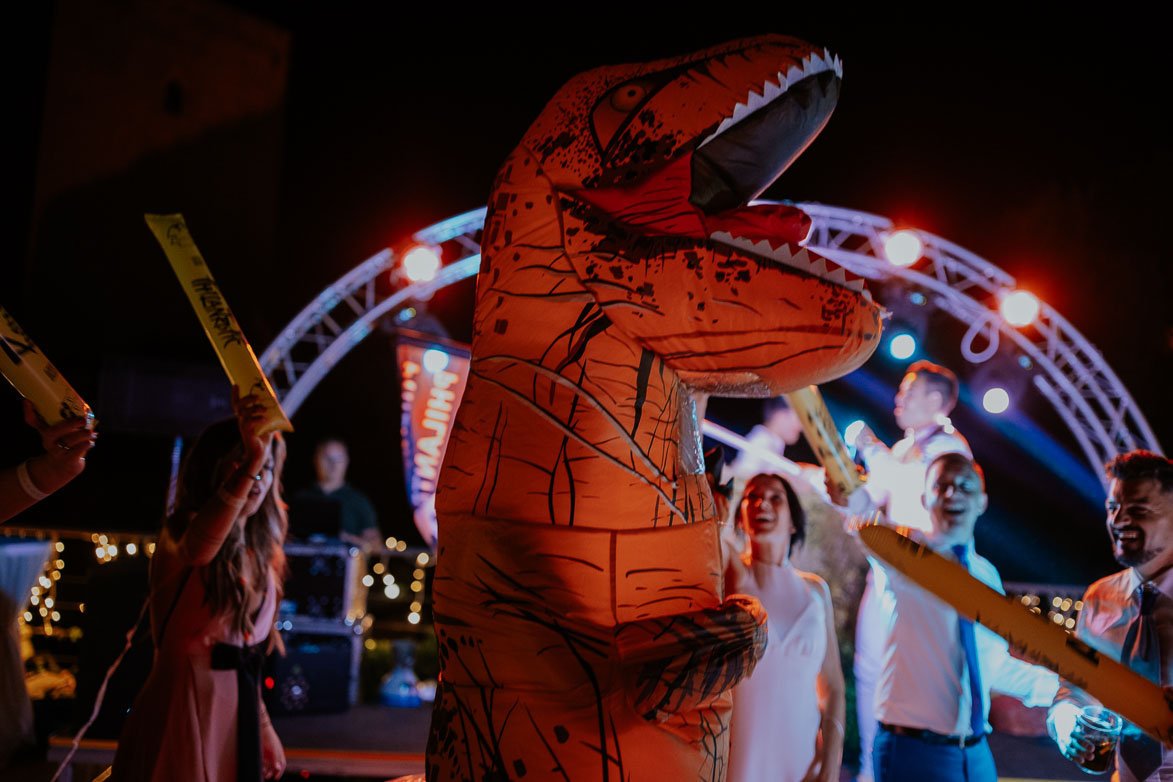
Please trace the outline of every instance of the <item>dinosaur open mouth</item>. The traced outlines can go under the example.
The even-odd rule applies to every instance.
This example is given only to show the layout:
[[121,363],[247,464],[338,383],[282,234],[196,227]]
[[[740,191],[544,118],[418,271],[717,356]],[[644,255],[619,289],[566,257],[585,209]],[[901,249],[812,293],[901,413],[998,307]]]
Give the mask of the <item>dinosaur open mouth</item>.
[[736,105],[732,115],[721,123],[715,132],[699,144],[691,159],[692,185],[689,202],[709,215],[744,205],[759,195],[782,174],[806,148],[825,125],[838,99],[841,69],[840,61],[825,50],[826,58],[813,54],[786,74],[778,73],[756,90],[751,90],[744,101]]
[[575,195],[615,219],[648,235],[685,236],[703,238],[738,249],[850,289],[871,300],[863,279],[843,268],[800,247],[810,231],[810,218],[797,207],[781,204],[747,204],[773,183],[813,140],[828,120],[837,99],[841,65],[837,57],[824,50],[823,56],[813,54],[785,72],[776,73],[734,106],[732,113],[696,147],[635,182],[577,191]]
[[737,104],[732,115],[721,123],[713,134],[703,140],[691,154],[689,203],[704,214],[703,220],[711,240],[769,258],[799,271],[844,286],[872,300],[863,279],[832,262],[796,246],[807,238],[809,219],[795,207],[772,204],[746,205],[777,179],[809,145],[827,123],[837,101],[842,68],[839,58],[824,49],[823,57],[813,53],[800,64],[765,81],[760,90],[751,90],[744,101]]

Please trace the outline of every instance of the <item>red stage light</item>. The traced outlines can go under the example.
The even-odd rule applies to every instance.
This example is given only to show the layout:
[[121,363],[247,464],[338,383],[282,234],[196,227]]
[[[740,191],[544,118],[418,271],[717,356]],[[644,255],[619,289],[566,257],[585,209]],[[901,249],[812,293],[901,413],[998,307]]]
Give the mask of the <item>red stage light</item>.
[[1009,325],[1016,327],[1023,327],[1033,322],[1038,315],[1040,308],[1040,303],[1034,295],[1024,290],[1016,290],[1005,295],[1001,300],[1000,309],[1002,316]]
[[427,282],[433,280],[441,265],[441,260],[436,249],[428,246],[418,245],[407,251],[403,257],[402,266],[405,274],[411,282]]
[[273,689],[275,685],[275,680],[271,677],[266,677],[264,680],[264,685],[266,689]]
[[916,262],[923,255],[923,243],[917,234],[910,230],[898,230],[886,236],[884,240],[884,253],[888,261],[896,266],[904,267],[909,266]]

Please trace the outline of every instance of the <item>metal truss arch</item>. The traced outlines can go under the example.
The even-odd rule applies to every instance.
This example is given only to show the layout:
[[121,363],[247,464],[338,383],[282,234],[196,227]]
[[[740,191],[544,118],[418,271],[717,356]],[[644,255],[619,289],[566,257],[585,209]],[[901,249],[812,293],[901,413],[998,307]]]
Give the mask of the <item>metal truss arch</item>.
[[[1028,331],[1007,325],[998,312],[998,298],[1016,288],[1014,278],[986,260],[944,238],[915,230],[923,245],[922,258],[908,268],[892,265],[884,256],[884,240],[895,228],[887,218],[854,210],[814,203],[797,204],[813,219],[807,246],[863,277],[873,279],[900,278],[933,295],[933,304],[970,327],[962,351],[976,364],[994,355],[1002,338],[1008,339],[1038,367],[1033,382],[1071,431],[1095,473],[1100,474],[1103,463],[1117,453],[1138,448],[1161,452],[1158,441],[1130,394],[1098,350],[1052,307],[1041,301],[1039,315]],[[423,300],[442,287],[476,275],[480,264],[479,238],[487,209],[477,208],[414,233],[411,242],[439,247],[448,261],[431,281],[409,283],[398,267],[399,253],[388,248],[364,261],[330,285],[290,321],[262,354],[260,362],[290,417],[335,364],[370,333],[377,321],[413,300]],[[985,350],[973,350],[972,342],[982,336],[987,342]],[[377,279],[388,274],[391,285],[377,285]]]

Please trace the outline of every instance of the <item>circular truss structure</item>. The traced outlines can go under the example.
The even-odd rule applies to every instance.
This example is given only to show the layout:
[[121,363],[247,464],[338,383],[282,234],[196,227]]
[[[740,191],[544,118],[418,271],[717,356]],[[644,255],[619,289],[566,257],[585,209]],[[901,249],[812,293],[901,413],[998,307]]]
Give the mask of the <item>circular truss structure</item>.
[[[1102,464],[1116,454],[1138,448],[1162,452],[1152,430],[1122,382],[1095,347],[1052,307],[1041,301],[1036,318],[1029,326],[1014,328],[999,314],[999,299],[1017,290],[1015,279],[996,266],[946,239],[915,230],[921,244],[920,256],[908,266],[897,266],[885,258],[885,242],[895,229],[890,219],[864,212],[814,203],[797,203],[813,219],[807,246],[861,276],[872,280],[901,279],[927,295],[932,304],[969,327],[960,345],[965,358],[976,365],[990,359],[1006,339],[1036,367],[1032,382],[1068,427],[1095,473],[1102,474]],[[401,254],[388,248],[364,261],[330,285],[288,323],[259,359],[288,415],[292,417],[308,394],[351,349],[368,336],[378,321],[415,300],[425,300],[441,288],[477,274],[480,264],[480,235],[487,209],[479,208],[428,227],[412,235],[412,245],[434,246],[448,262],[429,281],[411,281],[399,265]],[[376,284],[385,273],[392,284]]]

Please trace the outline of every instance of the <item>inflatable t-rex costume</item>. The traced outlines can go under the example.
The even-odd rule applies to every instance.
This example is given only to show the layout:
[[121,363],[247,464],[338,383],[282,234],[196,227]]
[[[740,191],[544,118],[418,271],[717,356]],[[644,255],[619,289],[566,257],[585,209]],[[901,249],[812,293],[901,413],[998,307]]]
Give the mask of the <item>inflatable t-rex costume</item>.
[[755,396],[773,395],[843,375],[868,359],[880,335],[879,311],[859,279],[797,246],[809,231],[809,218],[792,206],[743,206],[773,181],[821,130],[837,100],[839,59],[794,39],[771,36],[742,40],[679,59],[596,69],[574,78],[558,92],[502,167],[492,190],[484,233],[470,377],[447,451],[437,498],[440,544],[433,603],[442,671],[428,749],[429,780],[722,780],[725,773],[730,687],[751,670],[766,641],[761,607],[750,598],[721,599],[720,558],[712,500],[705,483],[692,391]]

